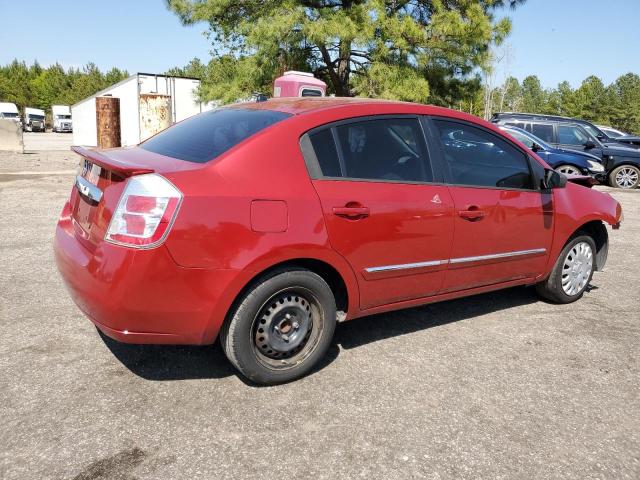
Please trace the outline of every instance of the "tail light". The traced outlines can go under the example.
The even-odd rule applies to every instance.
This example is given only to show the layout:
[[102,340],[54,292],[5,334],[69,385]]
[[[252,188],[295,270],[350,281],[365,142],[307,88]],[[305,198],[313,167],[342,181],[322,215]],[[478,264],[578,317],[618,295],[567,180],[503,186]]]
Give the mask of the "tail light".
[[105,237],[106,242],[137,248],[152,248],[161,244],[167,236],[174,221],[183,197],[181,192],[172,184],[162,176],[155,174],[145,174],[129,178],[128,182],[115,210]]

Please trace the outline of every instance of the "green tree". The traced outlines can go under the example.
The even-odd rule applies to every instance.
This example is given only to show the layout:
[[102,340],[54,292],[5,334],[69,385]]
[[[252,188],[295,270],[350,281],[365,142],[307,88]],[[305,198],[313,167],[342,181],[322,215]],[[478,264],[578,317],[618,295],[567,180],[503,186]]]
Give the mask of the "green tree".
[[631,133],[640,133],[640,76],[633,73],[628,73],[618,78],[611,87],[617,99],[615,106],[610,115],[612,126],[616,127]]
[[[184,25],[207,21],[217,55],[226,58],[209,67],[220,70],[212,76],[227,79],[227,85],[221,88],[224,92],[238,92],[244,96],[256,90],[270,91],[273,79],[287,69],[304,69],[327,81],[330,91],[339,96],[359,95],[376,96],[425,102],[430,95],[430,83],[446,88],[447,82],[433,79],[463,78],[487,62],[489,46],[502,41],[511,29],[507,18],[496,20],[494,16],[496,9],[508,5],[515,6],[525,0],[287,0],[266,2],[261,0],[166,0],[168,7],[179,16]],[[439,100],[450,101],[442,89],[437,89],[435,96]],[[212,94],[220,88],[209,86],[202,91]],[[229,78],[229,68],[236,74]],[[228,93],[223,98],[232,99]]]
[[547,109],[547,94],[543,89],[538,77],[534,75],[530,75],[525,78],[522,83],[522,109],[524,112],[537,113],[544,113]]

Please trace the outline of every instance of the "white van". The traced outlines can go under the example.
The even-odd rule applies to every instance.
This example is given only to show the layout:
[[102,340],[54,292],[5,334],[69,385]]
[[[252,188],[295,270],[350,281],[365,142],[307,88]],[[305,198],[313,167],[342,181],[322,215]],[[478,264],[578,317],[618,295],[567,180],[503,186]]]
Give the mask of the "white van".
[[4,102],[0,102],[0,118],[4,119],[8,119],[16,122],[21,123],[19,111],[17,107],[14,103]]
[[70,107],[65,105],[54,105],[51,107],[52,111],[52,126],[53,132],[73,132],[72,118],[71,114]]
[[43,133],[45,130],[45,114],[44,110],[29,107],[25,107],[24,122],[23,127],[24,131],[34,132],[38,131]]

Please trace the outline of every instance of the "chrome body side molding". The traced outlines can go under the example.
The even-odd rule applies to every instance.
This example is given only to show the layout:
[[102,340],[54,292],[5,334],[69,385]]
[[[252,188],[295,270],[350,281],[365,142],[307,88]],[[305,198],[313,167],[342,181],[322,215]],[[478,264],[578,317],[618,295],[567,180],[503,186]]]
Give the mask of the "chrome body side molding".
[[546,248],[532,249],[468,257],[460,257],[447,260],[437,260],[404,264],[389,265],[372,267],[365,268],[364,270],[367,274],[371,274],[384,272],[405,271],[408,273],[412,270],[430,267],[436,267],[449,264],[462,266],[474,263],[490,263],[494,261],[499,261],[508,260],[517,257],[538,256],[546,253]]

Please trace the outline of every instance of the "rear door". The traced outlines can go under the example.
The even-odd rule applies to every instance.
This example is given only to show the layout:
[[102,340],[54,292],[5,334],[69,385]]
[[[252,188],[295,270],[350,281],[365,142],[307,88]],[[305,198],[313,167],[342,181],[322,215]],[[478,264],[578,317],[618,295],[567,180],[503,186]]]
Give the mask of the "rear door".
[[377,116],[341,122],[311,131],[301,139],[301,143],[314,186],[319,196],[332,247],[349,261],[359,281],[361,308],[366,309],[380,305],[433,295],[441,289],[453,236],[453,203],[446,186],[437,183],[440,173],[432,167],[419,118],[415,116]]
[[544,270],[553,232],[553,206],[550,194],[543,193],[535,187],[538,182],[532,170],[526,153],[504,138],[485,128],[465,122],[450,119],[436,118],[429,121],[434,136],[438,138],[445,166],[445,172],[455,209],[454,236],[450,262],[442,291],[456,291],[540,275]]

